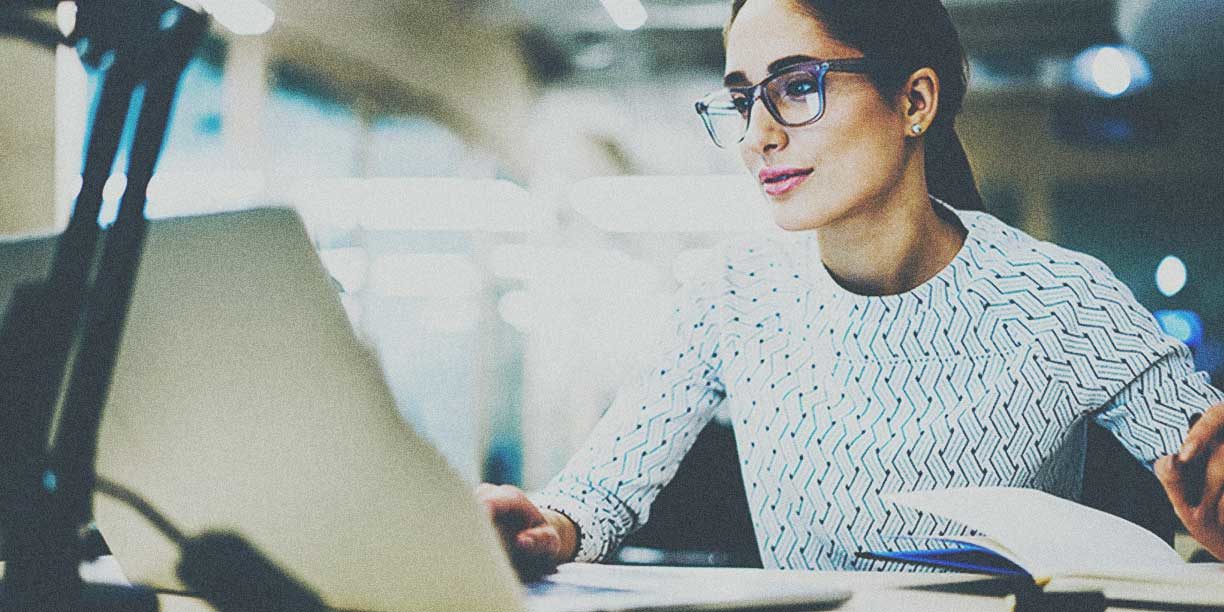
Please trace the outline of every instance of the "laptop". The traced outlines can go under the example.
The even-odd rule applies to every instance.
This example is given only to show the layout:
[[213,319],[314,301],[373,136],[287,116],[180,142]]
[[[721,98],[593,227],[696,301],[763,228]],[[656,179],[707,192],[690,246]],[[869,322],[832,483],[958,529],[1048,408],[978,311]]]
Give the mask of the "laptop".
[[[363,610],[561,611],[762,608],[812,609],[837,606],[851,595],[816,574],[761,572],[777,578],[736,589],[679,589],[702,578],[644,574],[626,577],[599,573],[606,566],[572,567],[531,585],[520,585],[488,520],[473,498],[473,489],[400,417],[376,359],[355,338],[340,302],[296,214],[290,209],[271,208],[151,222],[102,424],[98,464],[99,475],[133,491],[187,535],[219,530],[235,530],[335,608]],[[175,575],[178,547],[129,506],[99,494],[96,499],[96,523],[130,581],[172,591],[185,589]],[[54,237],[0,240],[0,304],[7,308],[15,284],[44,278],[53,252]]]

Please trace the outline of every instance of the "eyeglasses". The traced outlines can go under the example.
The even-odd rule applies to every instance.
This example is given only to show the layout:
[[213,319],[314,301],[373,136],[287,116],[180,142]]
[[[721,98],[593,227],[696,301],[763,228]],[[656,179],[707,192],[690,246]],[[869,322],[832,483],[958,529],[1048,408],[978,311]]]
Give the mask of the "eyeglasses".
[[865,73],[876,72],[882,68],[881,61],[865,58],[814,60],[794,65],[769,76],[755,85],[744,87],[729,87],[711,93],[694,105],[714,143],[722,148],[741,142],[747,133],[753,104],[759,97],[775,121],[786,127],[798,127],[813,124],[823,116],[825,109],[825,76],[828,72]]

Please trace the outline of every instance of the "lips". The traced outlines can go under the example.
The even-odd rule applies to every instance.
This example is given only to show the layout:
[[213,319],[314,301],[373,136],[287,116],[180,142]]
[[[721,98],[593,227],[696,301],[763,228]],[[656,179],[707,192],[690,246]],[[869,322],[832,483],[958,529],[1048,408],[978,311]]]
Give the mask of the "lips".
[[813,168],[803,168],[783,166],[765,167],[759,172],[758,177],[764,188],[765,192],[771,196],[777,196],[791,191],[807,179],[813,172]]

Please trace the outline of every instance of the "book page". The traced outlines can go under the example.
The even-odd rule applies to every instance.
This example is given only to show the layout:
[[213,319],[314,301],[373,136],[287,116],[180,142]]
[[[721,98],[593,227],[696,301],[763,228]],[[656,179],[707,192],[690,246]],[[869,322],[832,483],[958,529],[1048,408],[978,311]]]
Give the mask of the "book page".
[[1041,582],[1049,577],[1079,574],[1102,575],[1144,572],[1168,574],[1186,564],[1172,548],[1157,536],[1143,528],[1115,516],[1033,489],[998,487],[981,487],[885,494],[884,499],[900,505],[954,520],[988,536],[1014,553],[1014,560]]
[[1224,564],[1188,564],[1172,576],[1163,575],[1158,573],[1144,576],[1101,578],[1076,577],[1055,579],[1045,587],[1045,592],[1099,590],[1112,602],[1134,602],[1135,606],[1129,605],[1116,607],[1136,607],[1148,609],[1165,608],[1169,606],[1151,606],[1157,603],[1166,604],[1220,607],[1224,602]]

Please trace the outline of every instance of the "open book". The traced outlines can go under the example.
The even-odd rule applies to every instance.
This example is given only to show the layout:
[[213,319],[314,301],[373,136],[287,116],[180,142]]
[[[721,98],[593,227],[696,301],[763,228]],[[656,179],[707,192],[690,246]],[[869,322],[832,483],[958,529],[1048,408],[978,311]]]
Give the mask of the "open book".
[[1224,605],[1224,566],[1217,564],[1188,564],[1167,543],[1146,529],[1110,514],[1036,490],[1019,488],[983,487],[886,494],[883,499],[902,506],[950,519],[977,531],[980,535],[951,537],[897,538],[902,547],[918,550],[877,551],[858,554],[864,558],[939,566],[955,571],[1028,577],[1047,590],[1094,588],[1104,590],[1107,597],[1114,600],[1171,601],[1196,605]]

